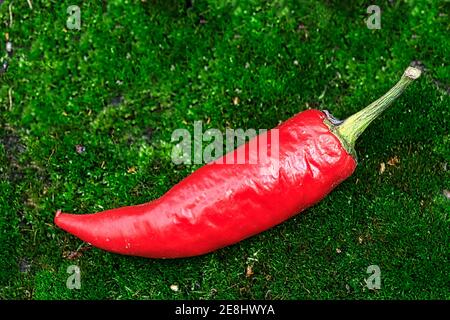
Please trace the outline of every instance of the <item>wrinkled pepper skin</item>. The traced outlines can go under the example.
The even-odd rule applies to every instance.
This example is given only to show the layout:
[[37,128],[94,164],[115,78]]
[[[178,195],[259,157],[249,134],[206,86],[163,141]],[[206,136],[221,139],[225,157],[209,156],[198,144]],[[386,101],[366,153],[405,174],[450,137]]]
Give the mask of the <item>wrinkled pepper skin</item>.
[[[263,164],[208,164],[202,167],[176,185],[160,198],[145,204],[114,209],[93,214],[77,215],[57,213],[54,223],[61,228],[98,248],[121,254],[154,258],[177,258],[201,255],[235,243],[266,230],[286,220],[320,201],[340,183],[352,174],[356,167],[356,161],[344,148],[339,140],[324,122],[326,117],[323,112],[316,110],[309,110],[298,114],[277,127],[279,135],[279,172],[272,171],[274,158]],[[248,143],[238,148],[248,148]],[[246,159],[252,155],[246,154]]]

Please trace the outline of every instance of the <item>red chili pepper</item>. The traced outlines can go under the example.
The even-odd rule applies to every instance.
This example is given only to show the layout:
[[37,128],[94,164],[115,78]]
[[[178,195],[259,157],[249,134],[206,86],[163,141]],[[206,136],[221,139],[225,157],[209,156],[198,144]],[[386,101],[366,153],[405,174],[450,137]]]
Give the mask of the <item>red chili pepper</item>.
[[[160,198],[145,204],[114,209],[93,214],[79,215],[56,213],[55,224],[66,231],[95,246],[116,253],[154,258],[169,258],[186,257],[204,254],[235,243],[268,229],[284,221],[321,200],[340,183],[352,174],[357,165],[353,147],[357,138],[368,125],[372,121],[397,98],[410,82],[420,76],[420,70],[409,67],[400,80],[388,93],[364,109],[338,124],[324,112],[316,110],[304,111],[278,126],[279,142],[279,159],[270,157],[267,163],[248,164],[251,154],[245,153],[246,164],[209,164],[202,167],[176,185]],[[276,163],[279,171],[272,170]],[[232,154],[236,160],[237,149]],[[241,148],[248,148],[250,142]]]

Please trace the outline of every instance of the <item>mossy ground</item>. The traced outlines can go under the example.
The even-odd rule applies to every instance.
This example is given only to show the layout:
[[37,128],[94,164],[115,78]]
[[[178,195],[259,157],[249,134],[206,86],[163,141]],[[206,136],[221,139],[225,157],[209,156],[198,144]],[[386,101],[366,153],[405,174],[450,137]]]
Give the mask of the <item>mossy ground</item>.
[[[449,170],[450,150],[448,85],[450,81],[449,3],[444,1],[378,1],[381,11],[381,30],[369,30],[365,23],[369,1],[230,1],[196,0],[188,10],[184,1],[79,1],[82,23],[80,31],[66,29],[67,7],[75,1],[34,1],[32,10],[24,0],[12,2],[13,23],[10,27],[9,0],[0,5],[0,53],[10,65],[0,79],[0,299],[238,299],[449,299],[449,199],[442,193],[450,188]],[[170,136],[175,128],[193,128],[193,121],[202,120],[210,128],[270,128],[307,108],[327,109],[342,119],[377,99],[397,81],[408,64],[416,59],[426,67],[426,73],[366,131],[356,145],[360,163],[355,173],[319,204],[286,223],[238,244],[201,257],[176,260],[155,260],[120,256],[89,247],[53,225],[55,210],[82,213],[146,202],[159,196],[197,167],[172,164]],[[368,265],[378,265],[381,270],[381,290],[369,290],[364,282]],[[81,290],[66,289],[67,267],[74,264],[81,268]],[[6,59],[5,32],[13,42],[14,54]],[[85,153],[76,153],[77,144],[85,146]],[[246,267],[251,266],[254,274],[247,278]],[[179,286],[178,293],[169,289],[173,283]],[[381,162],[386,170],[380,174]]]

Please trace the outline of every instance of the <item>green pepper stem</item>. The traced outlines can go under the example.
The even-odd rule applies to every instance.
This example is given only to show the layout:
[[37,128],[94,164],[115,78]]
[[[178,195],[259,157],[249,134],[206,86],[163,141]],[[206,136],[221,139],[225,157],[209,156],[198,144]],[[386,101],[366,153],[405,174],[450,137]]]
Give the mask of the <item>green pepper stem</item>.
[[373,120],[377,118],[384,110],[388,108],[397,97],[399,97],[409,84],[421,75],[421,70],[414,67],[408,67],[401,78],[395,86],[391,88],[388,92],[365,108],[349,117],[341,124],[336,127],[336,132],[339,136],[350,148],[354,148],[355,143],[357,139]]

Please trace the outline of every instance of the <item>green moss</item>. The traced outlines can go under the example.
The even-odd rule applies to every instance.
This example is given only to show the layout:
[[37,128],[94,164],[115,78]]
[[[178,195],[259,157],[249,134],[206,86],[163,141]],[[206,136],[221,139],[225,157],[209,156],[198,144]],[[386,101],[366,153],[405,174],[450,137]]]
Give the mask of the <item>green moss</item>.
[[[7,31],[15,48],[8,71],[0,80],[0,298],[63,299],[235,299],[239,298],[262,299],[448,299],[448,200],[442,192],[450,189],[449,168],[449,39],[446,32],[449,8],[445,1],[399,1],[382,3],[382,29],[369,31],[365,24],[367,3],[360,1],[292,1],[196,1],[188,11],[180,1],[110,2],[105,6],[85,2],[81,7],[81,31],[65,29],[67,1],[34,4],[31,11],[25,1],[12,3],[14,23]],[[343,119],[376,99],[392,86],[412,59],[421,61],[427,69],[423,77],[417,81],[355,143],[360,162],[355,174],[319,204],[280,226],[233,246],[202,257],[163,261],[120,256],[90,248],[71,261],[66,255],[86,245],[55,227],[52,222],[55,210],[82,213],[145,202],[164,194],[169,188],[196,168],[175,166],[170,159],[172,131],[177,128],[192,129],[193,121],[202,120],[212,128],[271,128],[307,107],[325,109]],[[375,264],[381,267],[382,287],[378,292],[366,289],[367,266]],[[68,265],[80,266],[82,290],[66,289]],[[9,21],[8,0],[0,8],[1,25]],[[246,266],[253,265],[254,276],[246,277]],[[401,161],[393,167],[386,163],[395,156]],[[77,143],[86,146],[82,155],[75,151]],[[382,162],[387,166],[383,174],[378,173]],[[179,286],[178,293],[169,289],[173,283]],[[5,48],[4,35],[0,36],[0,48]],[[233,97],[239,96],[239,105],[233,104]],[[128,173],[129,167],[135,167],[136,173]]]

